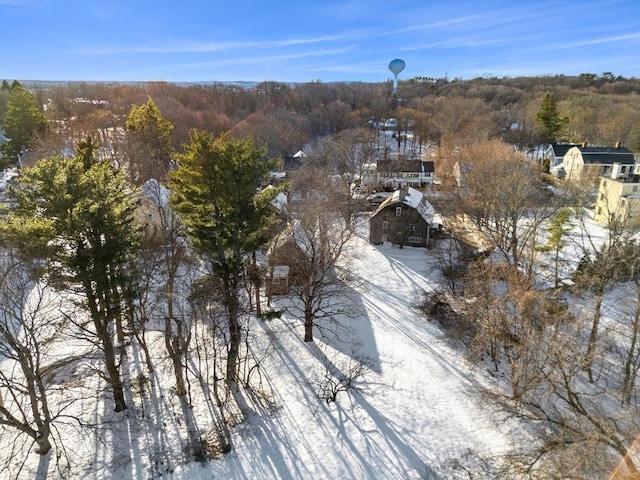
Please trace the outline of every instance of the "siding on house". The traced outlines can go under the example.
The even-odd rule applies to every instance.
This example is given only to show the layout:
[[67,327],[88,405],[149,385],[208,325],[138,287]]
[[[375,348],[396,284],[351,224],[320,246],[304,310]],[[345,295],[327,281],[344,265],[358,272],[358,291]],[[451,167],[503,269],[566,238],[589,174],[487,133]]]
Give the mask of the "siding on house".
[[640,227],[640,166],[615,164],[610,177],[601,177],[595,207],[594,220],[605,226],[609,226],[612,220],[628,228]]
[[417,190],[410,188],[397,190],[379,206],[370,219],[370,242],[374,244],[389,242],[403,246],[409,246],[424,247],[428,245],[435,213],[433,208],[425,198],[423,194]]
[[618,145],[614,147],[594,147],[583,144],[580,146],[573,147],[565,154],[562,167],[564,171],[564,175],[566,179],[576,181],[580,180],[587,171],[592,170],[595,174],[609,176],[615,162],[624,165],[635,164],[634,154],[628,148]]
[[433,184],[434,178],[434,161],[412,160],[399,158],[391,160],[381,160],[374,164],[369,164],[363,165],[362,174],[362,182],[363,186],[374,186],[380,184],[384,184],[395,189],[405,187],[414,187],[419,188],[424,186]]

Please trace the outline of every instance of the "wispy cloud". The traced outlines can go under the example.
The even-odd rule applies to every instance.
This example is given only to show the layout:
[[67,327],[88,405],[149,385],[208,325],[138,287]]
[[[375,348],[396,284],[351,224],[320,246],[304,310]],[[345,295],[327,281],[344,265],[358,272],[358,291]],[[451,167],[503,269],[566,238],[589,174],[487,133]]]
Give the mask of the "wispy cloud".
[[175,66],[182,68],[219,67],[227,67],[237,65],[252,65],[273,63],[277,62],[325,56],[334,56],[344,54],[352,50],[353,46],[342,47],[344,48],[309,51],[279,55],[244,57],[235,57],[202,62],[183,63]]
[[625,42],[629,40],[640,40],[640,32],[630,34],[598,38],[590,39],[574,42],[551,44],[543,45],[540,49],[549,51],[567,49],[586,46],[590,46],[618,42]]
[[263,41],[206,42],[177,42],[173,44],[157,45],[101,46],[87,46],[74,49],[71,53],[84,55],[88,54],[99,55],[130,54],[175,54],[198,53],[210,53],[238,49],[245,49],[260,48],[264,49],[273,48],[282,48],[300,46],[321,43],[340,41],[344,39],[338,35],[307,38],[296,38],[279,40]]

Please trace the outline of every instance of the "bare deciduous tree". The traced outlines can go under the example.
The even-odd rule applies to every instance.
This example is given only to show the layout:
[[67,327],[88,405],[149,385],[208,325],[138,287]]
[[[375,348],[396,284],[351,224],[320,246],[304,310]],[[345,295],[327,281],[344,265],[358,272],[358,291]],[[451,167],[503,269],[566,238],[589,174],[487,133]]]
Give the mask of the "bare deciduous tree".
[[557,470],[569,478],[597,476],[610,469],[617,456],[624,459],[628,471],[637,474],[638,466],[632,457],[625,455],[639,429],[637,406],[621,402],[623,394],[619,388],[620,371],[617,366],[598,357],[598,375],[589,379],[583,369],[584,344],[576,339],[587,338],[588,326],[572,315],[566,307],[547,292],[538,290],[512,266],[482,265],[473,268],[465,286],[467,300],[464,314],[469,324],[474,325],[474,358],[479,361],[490,360],[497,379],[495,388],[487,390],[489,397],[505,412],[533,424],[539,443],[529,444],[508,461],[509,474],[543,475]]
[[37,452],[42,455],[48,453],[52,446],[50,439],[54,417],[49,405],[50,390],[45,378],[47,362],[51,362],[53,358],[48,353],[48,346],[58,334],[56,314],[59,307],[51,290],[41,283],[35,270],[36,265],[27,263],[17,258],[10,251],[0,254],[0,355],[4,358],[0,370],[0,425],[6,426],[30,437],[38,444]]
[[502,253],[505,260],[518,267],[530,277],[534,274],[535,252],[540,227],[554,212],[556,208],[544,192],[536,167],[519,154],[515,153],[511,147],[499,141],[492,141],[469,146],[457,154],[460,172],[458,195],[458,209],[472,219],[491,239]]
[[298,198],[295,202],[290,203],[289,208],[292,216],[289,228],[276,237],[273,247],[274,254],[270,263],[289,265],[291,269],[291,282],[294,286],[292,290],[299,301],[295,309],[302,313],[304,324],[304,342],[313,342],[313,328],[321,318],[331,318],[344,309],[336,300],[336,294],[342,291],[345,269],[341,270],[337,267],[354,232],[358,218],[341,210],[343,206],[341,191],[324,170],[313,170],[296,176],[291,187],[292,195]]

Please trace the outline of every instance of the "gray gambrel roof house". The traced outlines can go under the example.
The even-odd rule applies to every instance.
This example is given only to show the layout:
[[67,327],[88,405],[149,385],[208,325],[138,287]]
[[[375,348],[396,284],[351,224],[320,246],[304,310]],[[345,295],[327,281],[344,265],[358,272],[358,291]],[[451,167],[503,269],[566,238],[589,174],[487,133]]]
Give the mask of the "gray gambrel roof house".
[[380,205],[370,219],[370,242],[376,244],[390,242],[401,245],[424,247],[428,245],[433,230],[437,230],[441,224],[440,216],[436,214],[433,207],[426,199],[423,193],[413,188],[409,187],[397,190]]

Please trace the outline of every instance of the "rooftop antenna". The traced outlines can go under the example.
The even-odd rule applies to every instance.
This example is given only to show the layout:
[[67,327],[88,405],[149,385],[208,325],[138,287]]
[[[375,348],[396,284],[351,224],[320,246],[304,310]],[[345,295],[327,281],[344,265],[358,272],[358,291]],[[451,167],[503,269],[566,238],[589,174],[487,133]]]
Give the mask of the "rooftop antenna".
[[390,71],[394,74],[393,89],[392,95],[397,95],[398,74],[404,69],[406,65],[404,61],[400,59],[395,59],[390,62],[388,67]]

